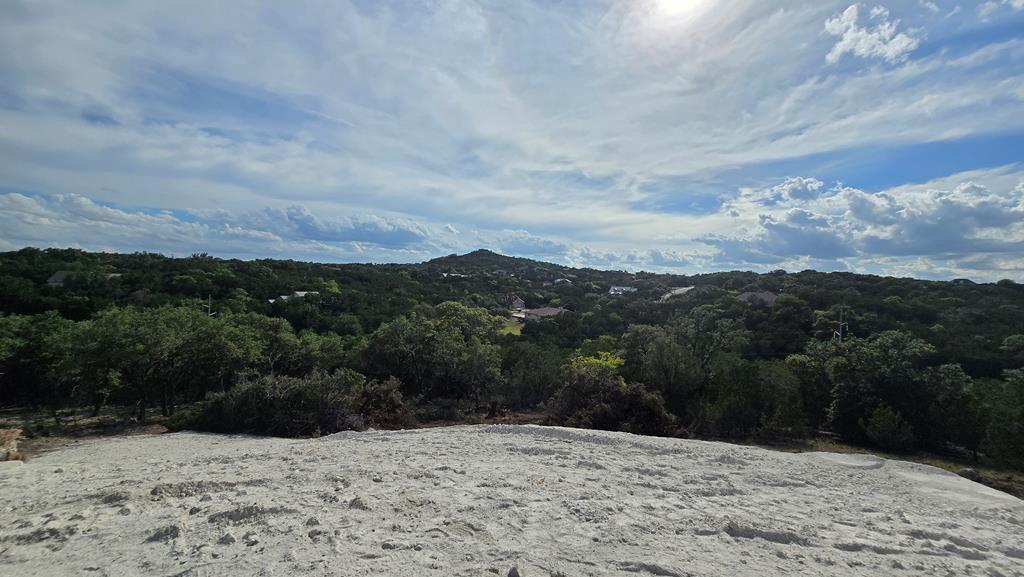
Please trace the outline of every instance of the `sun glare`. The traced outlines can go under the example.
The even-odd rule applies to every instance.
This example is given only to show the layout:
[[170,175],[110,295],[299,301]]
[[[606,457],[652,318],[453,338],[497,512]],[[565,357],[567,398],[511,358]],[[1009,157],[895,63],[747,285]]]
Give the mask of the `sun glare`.
[[691,17],[696,15],[708,6],[708,0],[655,0],[656,12],[664,17],[671,18],[676,18]]

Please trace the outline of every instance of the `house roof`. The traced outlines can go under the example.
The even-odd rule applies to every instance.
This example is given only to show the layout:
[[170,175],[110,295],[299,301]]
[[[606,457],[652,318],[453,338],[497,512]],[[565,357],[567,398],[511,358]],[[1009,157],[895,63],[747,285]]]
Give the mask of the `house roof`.
[[759,303],[770,304],[774,303],[778,296],[769,291],[750,291],[739,294],[736,298],[738,299],[752,304],[756,302]]
[[670,298],[677,295],[685,294],[689,292],[695,288],[694,286],[689,286],[685,287],[678,287],[672,288],[661,297],[660,301],[666,301]]
[[542,308],[524,310],[524,313],[529,316],[544,317],[555,316],[567,311],[566,309],[559,307],[540,307]]
[[57,271],[52,275],[48,278],[47,283],[52,284],[57,284],[62,283],[72,274],[71,271]]

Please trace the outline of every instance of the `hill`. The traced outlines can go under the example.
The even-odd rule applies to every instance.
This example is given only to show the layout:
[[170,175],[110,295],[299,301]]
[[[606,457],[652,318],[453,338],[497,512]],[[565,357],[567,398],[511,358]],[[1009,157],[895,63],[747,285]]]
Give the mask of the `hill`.
[[454,267],[469,270],[490,270],[527,271],[539,269],[548,270],[564,270],[568,268],[550,263],[546,263],[524,258],[503,255],[487,249],[480,249],[461,255],[454,254],[429,260],[424,264],[428,266]]
[[1024,460],[1024,286],[1010,281],[988,284],[925,281],[843,273],[732,272],[675,275],[580,269],[481,251],[405,265],[323,264],[273,260],[223,260],[200,254],[178,259],[157,255],[26,249],[0,255],[0,403],[48,407],[57,426],[66,407],[122,406],[141,420],[154,409],[183,426],[208,430],[303,436],[369,426],[400,426],[416,421],[457,421],[464,415],[519,410],[543,414],[551,423],[647,434],[724,439],[798,439],[824,431],[850,442],[896,451],[923,450],[1020,466]]
[[[410,265],[326,264],[276,260],[224,260],[201,255],[179,258],[143,253],[129,254],[89,253],[73,249],[28,249],[0,254],[0,313],[35,314],[55,309],[68,319],[83,320],[112,305],[157,306],[210,299],[215,309],[251,310],[288,319],[297,330],[369,333],[388,320],[413,311],[418,304],[436,305],[449,299],[484,308],[496,315],[506,315],[510,295],[518,295],[531,307],[560,306],[580,314],[593,315],[590,321],[602,326],[582,330],[563,344],[573,347],[585,339],[622,329],[629,323],[660,324],[676,313],[746,292],[763,291],[795,297],[806,308],[796,311],[805,336],[831,337],[841,312],[851,334],[865,337],[887,330],[906,330],[938,347],[941,358],[959,363],[974,375],[999,376],[1003,370],[1017,367],[1017,359],[1007,358],[999,349],[1004,339],[1020,332],[1024,322],[1024,285],[1008,280],[987,284],[930,281],[836,272],[722,272],[691,275],[677,275],[579,269],[481,250]],[[268,302],[296,291],[318,291],[317,300]],[[762,319],[748,327],[763,334],[778,331],[777,319]],[[762,344],[760,354],[779,355],[799,350],[802,341],[796,349]],[[672,288],[694,286],[701,290],[660,301]],[[608,295],[611,286],[627,286],[638,290],[627,295]],[[47,282],[58,272],[68,275],[58,286]]]

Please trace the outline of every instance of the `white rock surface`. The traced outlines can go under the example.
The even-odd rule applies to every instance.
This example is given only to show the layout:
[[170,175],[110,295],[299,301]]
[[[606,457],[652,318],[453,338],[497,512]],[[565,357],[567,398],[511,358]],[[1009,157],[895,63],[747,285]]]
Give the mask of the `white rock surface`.
[[1024,576],[1024,501],[931,467],[858,455],[780,453],[733,445],[558,428],[477,426],[393,432],[344,433],[320,439],[290,440],[185,433],[91,441],[47,454],[25,464],[0,466],[0,574],[5,576],[122,575],[170,576],[281,575],[507,576],[514,566],[521,577],[601,575],[769,577],[779,575],[937,575]]

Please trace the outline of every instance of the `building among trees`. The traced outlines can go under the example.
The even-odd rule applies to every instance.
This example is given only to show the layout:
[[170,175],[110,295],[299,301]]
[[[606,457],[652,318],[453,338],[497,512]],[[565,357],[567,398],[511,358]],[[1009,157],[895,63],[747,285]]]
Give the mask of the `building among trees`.
[[777,295],[769,291],[753,291],[739,294],[736,298],[749,304],[754,305],[760,305],[771,306],[778,299]]
[[522,311],[524,314],[523,318],[528,321],[532,320],[536,320],[558,316],[567,311],[568,310],[560,307],[543,307],[535,309],[526,309]]

